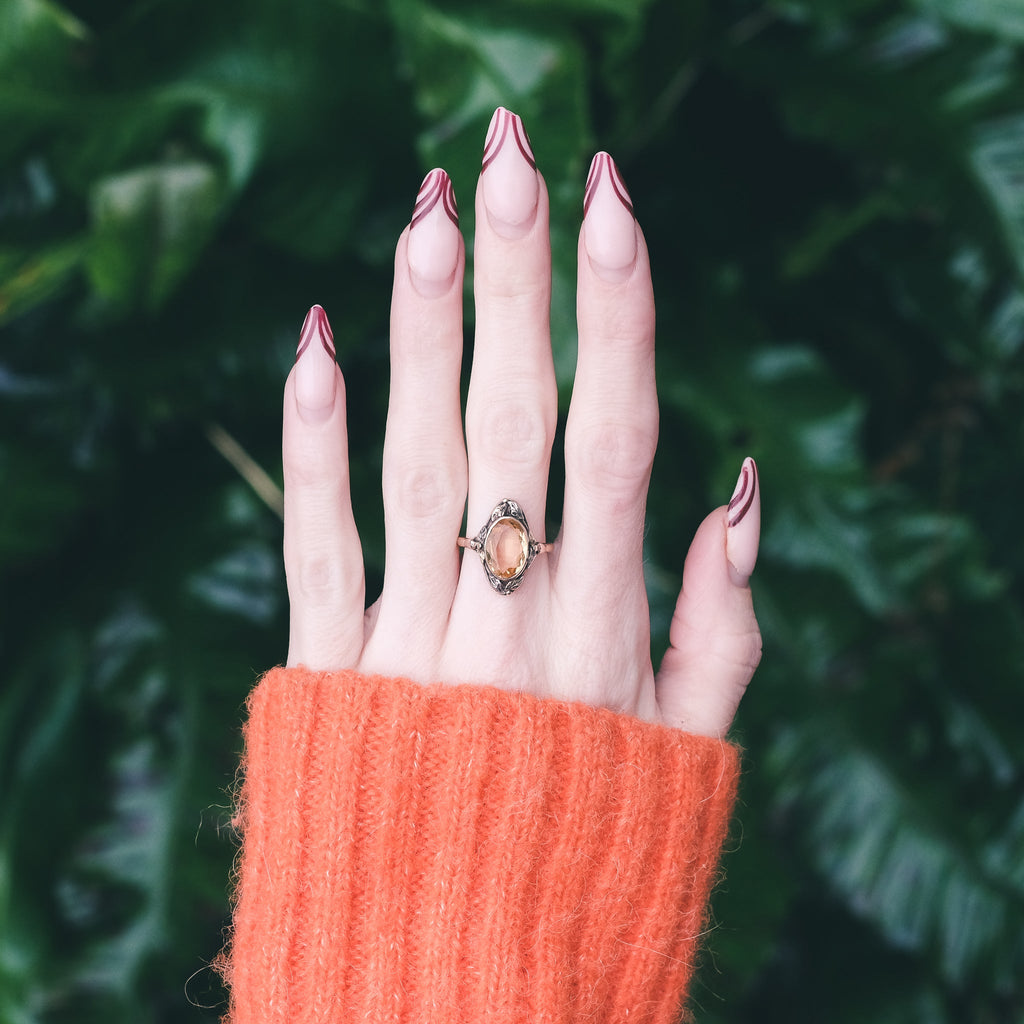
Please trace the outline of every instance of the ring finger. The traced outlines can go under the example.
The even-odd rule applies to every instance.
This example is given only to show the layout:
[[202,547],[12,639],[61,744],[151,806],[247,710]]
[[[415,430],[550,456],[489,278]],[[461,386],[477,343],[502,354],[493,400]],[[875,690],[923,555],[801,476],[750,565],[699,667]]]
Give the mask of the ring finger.
[[[499,107],[489,127],[477,192],[474,261],[476,313],[475,344],[466,416],[469,475],[468,530],[473,535],[498,502],[509,497],[520,504],[535,536],[543,536],[548,469],[557,415],[557,398],[550,341],[549,320],[551,278],[547,194],[519,116]],[[473,553],[464,562],[470,576],[459,592],[475,603],[490,589]],[[527,578],[523,583],[524,590],[537,581]]]

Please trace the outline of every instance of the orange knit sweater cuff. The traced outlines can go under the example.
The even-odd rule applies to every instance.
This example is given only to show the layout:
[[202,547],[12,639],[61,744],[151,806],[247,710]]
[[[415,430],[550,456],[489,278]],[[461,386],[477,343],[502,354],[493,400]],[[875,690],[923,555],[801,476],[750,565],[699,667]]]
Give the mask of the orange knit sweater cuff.
[[250,697],[239,821],[243,834],[231,945],[222,966],[232,988],[231,1024],[381,1021],[426,1024],[643,1021],[658,1024],[676,1021],[692,970],[735,792],[739,756],[731,745],[594,708],[484,687],[424,686],[400,679],[277,668],[265,676]]

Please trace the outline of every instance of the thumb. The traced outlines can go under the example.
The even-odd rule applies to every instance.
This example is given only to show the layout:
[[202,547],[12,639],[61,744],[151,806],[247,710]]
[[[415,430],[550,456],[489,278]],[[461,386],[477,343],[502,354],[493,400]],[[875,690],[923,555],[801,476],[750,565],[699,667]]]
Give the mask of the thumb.
[[748,581],[756,560],[760,529],[760,491],[756,465],[751,458],[745,459],[731,503],[710,512],[698,529],[685,560],[682,585],[670,628],[670,645],[656,678],[657,700],[665,723],[691,732],[724,737],[761,657],[761,637],[754,611]]

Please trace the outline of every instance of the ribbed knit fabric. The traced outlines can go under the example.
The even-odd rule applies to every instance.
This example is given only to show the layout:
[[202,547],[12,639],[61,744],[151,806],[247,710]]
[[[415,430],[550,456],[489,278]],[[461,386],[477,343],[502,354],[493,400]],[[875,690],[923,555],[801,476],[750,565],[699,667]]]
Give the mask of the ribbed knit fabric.
[[693,967],[738,775],[737,751],[731,745],[593,708],[484,687],[423,686],[406,680],[277,668],[264,677],[250,698],[239,822],[243,832],[232,940],[221,967],[232,989],[229,1024],[363,1024],[519,1024],[677,1021]]

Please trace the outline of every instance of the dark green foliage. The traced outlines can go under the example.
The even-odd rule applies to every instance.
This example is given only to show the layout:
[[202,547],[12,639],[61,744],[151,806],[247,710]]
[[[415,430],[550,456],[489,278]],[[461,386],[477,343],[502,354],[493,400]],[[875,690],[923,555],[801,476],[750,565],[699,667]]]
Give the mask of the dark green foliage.
[[328,307],[350,389],[353,478],[372,594],[383,567],[379,467],[387,388],[387,326],[391,255],[425,170],[440,163],[452,173],[468,233],[483,131],[498,102],[523,114],[551,192],[555,249],[554,343],[563,403],[573,380],[575,243],[585,167],[594,148],[608,148],[621,163],[650,243],[658,296],[663,437],[651,496],[648,558],[659,651],[686,550],[679,537],[729,495],[743,454],[758,457],[764,490],[763,552],[754,587],[766,654],[737,726],[749,753],[739,822],[695,1003],[701,1022],[1024,1022],[1024,548],[1020,532],[1024,435],[1024,9],[1014,0],[723,0],[496,0],[411,0],[233,4],[188,0],[0,0],[0,658],[0,1024],[214,1020],[224,998],[210,969],[229,910],[231,792],[243,700],[259,671],[284,657],[287,620],[276,513],[221,455],[226,433],[279,483],[279,394],[308,305]]

